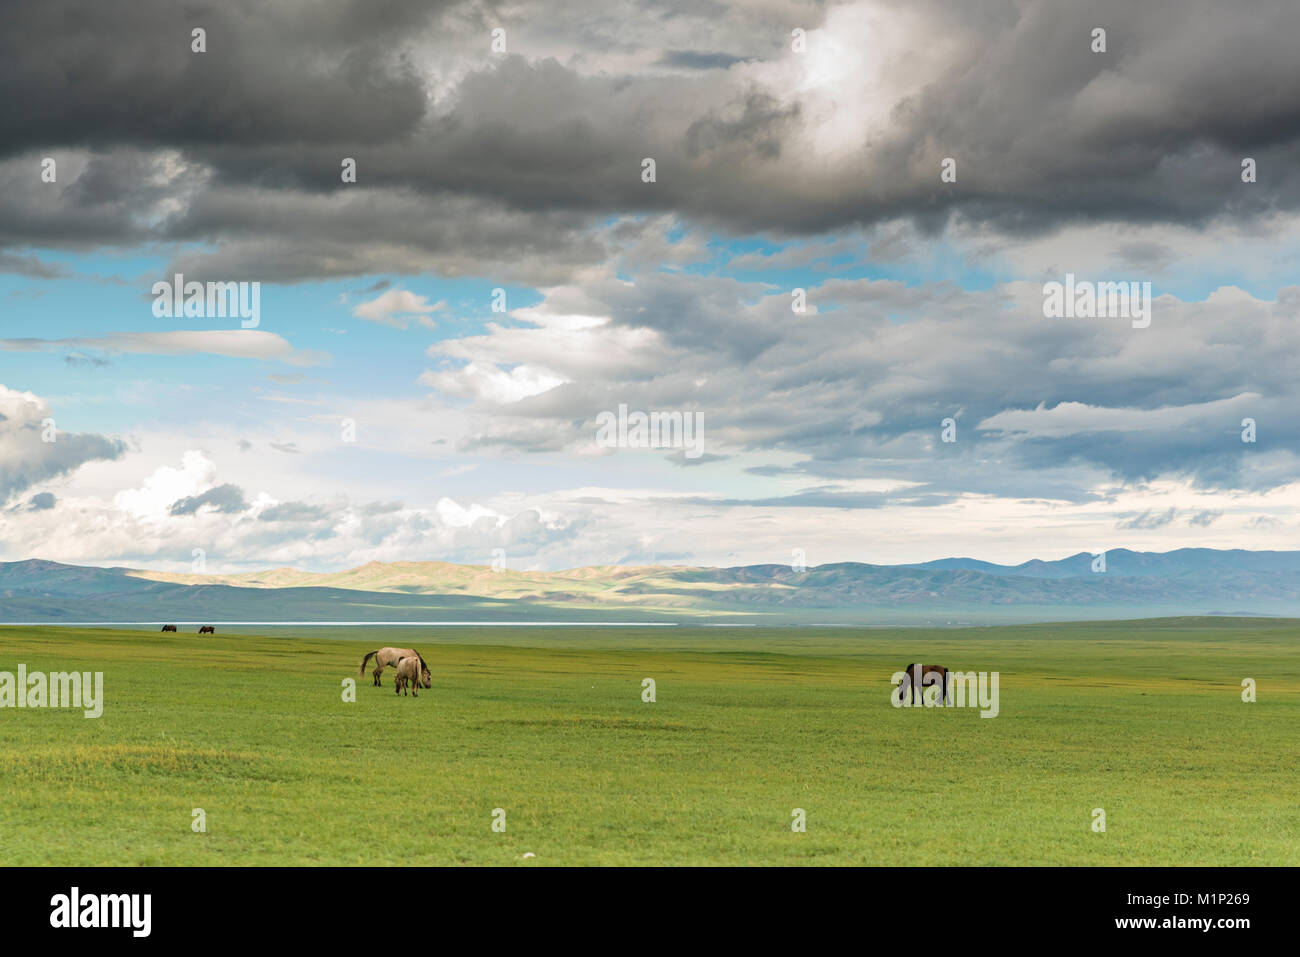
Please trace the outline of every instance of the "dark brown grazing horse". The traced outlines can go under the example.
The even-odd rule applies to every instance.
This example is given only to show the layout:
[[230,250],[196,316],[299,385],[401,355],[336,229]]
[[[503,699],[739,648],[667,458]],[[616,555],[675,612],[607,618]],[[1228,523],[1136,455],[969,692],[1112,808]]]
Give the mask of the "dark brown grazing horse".
[[161,627],[161,632],[176,632],[178,628],[174,625],[165,625]]
[[215,634],[214,626],[201,626],[198,632],[200,635],[205,634]]
[[[900,690],[900,696],[906,693],[909,698],[914,694],[922,697],[917,702],[923,704],[923,689],[931,685],[937,685],[942,690],[941,701],[945,706],[950,703],[949,682],[949,670],[942,666],[914,663],[904,669],[908,676],[908,680],[905,686],[907,691]],[[930,675],[937,675],[938,679],[925,680]],[[908,701],[907,697],[901,700]]]

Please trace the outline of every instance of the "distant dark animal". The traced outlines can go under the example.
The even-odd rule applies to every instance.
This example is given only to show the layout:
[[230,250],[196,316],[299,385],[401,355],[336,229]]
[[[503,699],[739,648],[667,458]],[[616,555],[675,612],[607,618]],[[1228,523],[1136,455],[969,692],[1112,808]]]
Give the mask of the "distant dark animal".
[[161,627],[161,632],[177,632],[177,627],[174,625],[165,625]]
[[422,662],[418,656],[402,657],[396,664],[395,687],[395,693],[403,695],[410,686],[412,696],[418,697],[418,688],[420,684]]
[[[949,670],[942,666],[915,663],[907,666],[904,670],[909,677],[900,688],[900,695],[905,702],[912,703],[909,699],[913,695],[922,695],[923,689],[935,684],[941,688],[941,702],[946,705],[951,703],[949,686],[950,682]],[[912,699],[918,703],[923,703],[923,700]],[[931,679],[931,675],[938,676]]]
[[413,657],[418,658],[422,669],[421,682],[426,689],[431,688],[431,672],[421,655],[413,649],[406,649],[387,647],[368,653],[364,656],[359,669],[359,674],[364,675],[367,662],[373,657],[376,665],[373,675],[373,683],[376,687],[381,686],[381,675],[384,669],[395,665],[404,657]]
[[214,626],[201,626],[198,632],[200,635],[205,634],[215,634]]

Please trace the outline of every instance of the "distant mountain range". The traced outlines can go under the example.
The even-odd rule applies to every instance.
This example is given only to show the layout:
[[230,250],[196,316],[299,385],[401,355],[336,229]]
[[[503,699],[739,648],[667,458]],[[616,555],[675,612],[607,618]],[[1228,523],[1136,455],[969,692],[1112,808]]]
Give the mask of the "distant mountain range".
[[0,563],[0,622],[325,621],[613,621],[752,622],[760,624],[967,624],[1219,614],[1300,617],[1300,551],[1182,549],[1161,554],[1117,549],[1107,551],[1105,571],[1093,571],[1094,556],[1084,552],[1063,559],[1006,566],[964,557],[908,565],[830,564],[797,571],[786,565],[756,565],[724,568],[596,566],[556,572],[521,572],[439,562],[376,562],[339,572],[311,573],[288,568],[234,575],[201,575],[68,565],[40,560]]

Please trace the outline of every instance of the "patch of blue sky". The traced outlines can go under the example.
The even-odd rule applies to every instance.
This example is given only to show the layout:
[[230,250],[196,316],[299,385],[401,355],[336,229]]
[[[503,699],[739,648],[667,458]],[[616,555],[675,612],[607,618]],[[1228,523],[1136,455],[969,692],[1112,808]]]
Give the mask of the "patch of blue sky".
[[[171,317],[154,315],[153,283],[173,279],[166,255],[82,254],[40,251],[39,261],[62,277],[56,281],[14,273],[0,274],[1,338],[47,340],[31,350],[0,349],[0,383],[40,383],[42,396],[83,419],[75,428],[116,430],[143,422],[159,426],[193,417],[175,398],[213,393],[256,395],[321,389],[371,397],[405,397],[426,391],[416,380],[432,363],[425,351],[436,341],[480,334],[489,321],[508,326],[516,323],[508,311],[537,304],[542,296],[529,287],[475,278],[433,278],[425,276],[362,277],[290,284],[262,282],[258,330],[283,337],[295,351],[284,358],[250,360],[195,352],[158,355],[112,348],[113,337],[121,334],[241,329],[241,317]],[[356,307],[392,289],[404,289],[441,309],[390,316],[391,325],[355,316]],[[505,289],[507,313],[493,313],[493,288]]]

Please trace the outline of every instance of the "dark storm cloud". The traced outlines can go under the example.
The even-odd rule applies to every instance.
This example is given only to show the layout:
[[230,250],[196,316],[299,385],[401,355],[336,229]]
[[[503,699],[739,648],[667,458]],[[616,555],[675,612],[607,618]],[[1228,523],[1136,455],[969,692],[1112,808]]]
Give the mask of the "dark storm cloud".
[[169,514],[173,516],[194,515],[205,506],[210,506],[218,513],[236,513],[244,511],[247,507],[242,491],[238,486],[227,483],[210,489],[198,495],[179,499],[170,506]]
[[[866,35],[841,5],[678,3],[555,4],[538,16],[529,8],[373,0],[220,3],[9,2],[0,9],[0,230],[0,245],[132,244],[158,240],[208,244],[211,251],[178,257],[177,264],[283,280],[411,270],[463,274],[501,266],[547,281],[606,260],[611,249],[589,233],[613,213],[669,212],[730,232],[812,233],[903,217],[936,229],[955,213],[1011,234],[1093,219],[1200,224],[1220,214],[1244,218],[1300,207],[1300,5],[1267,0],[1241,7],[1201,2],[951,0],[872,4],[881,24],[902,24],[897,34]],[[489,54],[487,30],[500,21],[511,30],[509,55]],[[61,161],[58,184],[39,184],[39,159],[48,153]],[[1167,258],[1160,246],[1138,244],[1132,253],[1153,269]],[[890,90],[860,71],[886,57]],[[1107,29],[1108,51],[1092,53],[1089,33],[1099,23]],[[1259,183],[1239,181],[1243,156],[1259,161]],[[793,24],[808,30],[807,53],[789,52]],[[939,184],[939,162],[957,160],[958,183]],[[341,158],[358,162],[357,185],[340,183]],[[190,52],[190,29],[206,28],[208,53]],[[656,158],[658,182],[641,182],[640,161]],[[817,144],[828,129],[839,145],[827,152]],[[808,80],[830,70],[829,86]]]
[[[0,245],[91,247],[101,245],[129,246],[163,237],[171,208],[202,189],[207,175],[194,164],[182,161],[173,154],[128,147],[96,153],[60,152],[56,158],[56,181],[50,184],[39,181],[42,155],[38,152],[0,161]],[[0,260],[0,269],[25,272],[21,264]]]
[[0,272],[17,274],[28,278],[49,280],[63,278],[70,274],[61,266],[44,262],[33,256],[18,255],[7,253],[0,253]]
[[386,271],[411,274],[431,269],[444,275],[480,275],[498,268],[527,282],[542,283],[565,281],[575,269],[601,264],[614,252],[608,243],[587,232],[591,222],[582,215],[564,210],[530,212],[508,209],[497,201],[449,195],[426,196],[408,191],[361,188],[326,200],[296,191],[250,190],[222,187],[204,192],[167,223],[168,238],[197,243],[218,235],[223,241],[215,251],[182,251],[168,268],[191,278],[237,276],[266,281],[298,281]]
[[[205,143],[334,143],[340,138],[382,140],[410,131],[424,113],[425,101],[421,79],[396,53],[401,37],[427,27],[445,4],[400,0],[354,0],[326,3],[292,0],[277,2],[176,3],[171,0],[59,0],[51,3],[13,2],[0,5],[0,151],[10,155],[30,147],[100,147],[120,145],[179,147]],[[206,29],[207,53],[191,52],[191,30]]]
[[716,52],[701,52],[685,50],[671,50],[664,53],[659,62],[663,65],[693,70],[703,70],[724,69],[738,62],[742,62],[747,58],[726,53]]

